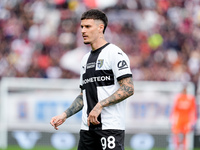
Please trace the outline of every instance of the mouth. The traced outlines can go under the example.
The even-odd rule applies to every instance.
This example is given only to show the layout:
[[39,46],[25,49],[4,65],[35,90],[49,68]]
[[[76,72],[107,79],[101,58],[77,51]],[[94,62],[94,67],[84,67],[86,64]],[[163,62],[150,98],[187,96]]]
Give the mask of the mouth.
[[82,36],[84,40],[89,36],[84,35],[82,35]]

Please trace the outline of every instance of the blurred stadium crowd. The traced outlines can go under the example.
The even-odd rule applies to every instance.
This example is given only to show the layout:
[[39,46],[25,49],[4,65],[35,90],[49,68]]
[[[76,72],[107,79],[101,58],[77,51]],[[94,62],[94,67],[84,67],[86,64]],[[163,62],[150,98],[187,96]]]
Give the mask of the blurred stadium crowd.
[[25,77],[48,78],[78,78],[79,74],[63,66],[60,61],[63,56],[78,47],[83,47],[82,38],[80,32],[80,15],[89,8],[99,7],[108,15],[109,23],[106,33],[106,39],[122,48],[129,55],[134,80],[171,81],[193,81],[196,86],[200,76],[200,0],[112,0],[113,3],[108,6],[98,6],[95,0],[0,0],[0,77]]

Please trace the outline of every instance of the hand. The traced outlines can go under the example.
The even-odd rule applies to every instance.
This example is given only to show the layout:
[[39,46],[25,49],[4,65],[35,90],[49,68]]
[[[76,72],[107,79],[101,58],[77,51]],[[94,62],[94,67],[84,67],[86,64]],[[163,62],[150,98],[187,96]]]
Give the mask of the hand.
[[64,123],[65,122],[67,115],[66,117],[66,113],[61,113],[63,114],[53,117],[52,118],[50,122],[51,125],[57,130],[58,130],[58,126]]
[[97,118],[101,112],[103,108],[101,104],[99,103],[98,102],[94,108],[93,108],[89,114],[87,121],[88,126],[90,126],[90,122],[91,123],[94,125],[100,124],[100,123],[97,119]]

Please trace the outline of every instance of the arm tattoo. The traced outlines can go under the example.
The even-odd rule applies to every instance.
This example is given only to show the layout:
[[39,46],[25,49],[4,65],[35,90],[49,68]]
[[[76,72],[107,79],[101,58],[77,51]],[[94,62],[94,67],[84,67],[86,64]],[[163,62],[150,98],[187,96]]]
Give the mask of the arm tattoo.
[[65,112],[67,116],[67,118],[68,118],[73,115],[80,111],[81,109],[82,111],[83,105],[83,97],[81,93],[80,96],[79,94],[69,108],[65,110]]
[[132,95],[134,94],[134,90],[133,81],[131,77],[127,77],[129,78],[125,78],[119,81],[118,82],[120,86],[120,88],[114,93],[109,97],[104,100],[103,99],[100,103],[102,106],[103,107],[109,106],[120,102]]

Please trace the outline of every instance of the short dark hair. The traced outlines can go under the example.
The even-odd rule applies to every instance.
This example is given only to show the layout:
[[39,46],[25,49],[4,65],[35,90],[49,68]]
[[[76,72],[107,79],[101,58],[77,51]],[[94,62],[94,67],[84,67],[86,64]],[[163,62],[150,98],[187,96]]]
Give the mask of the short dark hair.
[[88,19],[101,20],[104,24],[104,28],[103,33],[104,33],[108,23],[108,19],[104,12],[101,11],[97,9],[93,9],[89,10],[83,13],[81,19],[81,20]]

